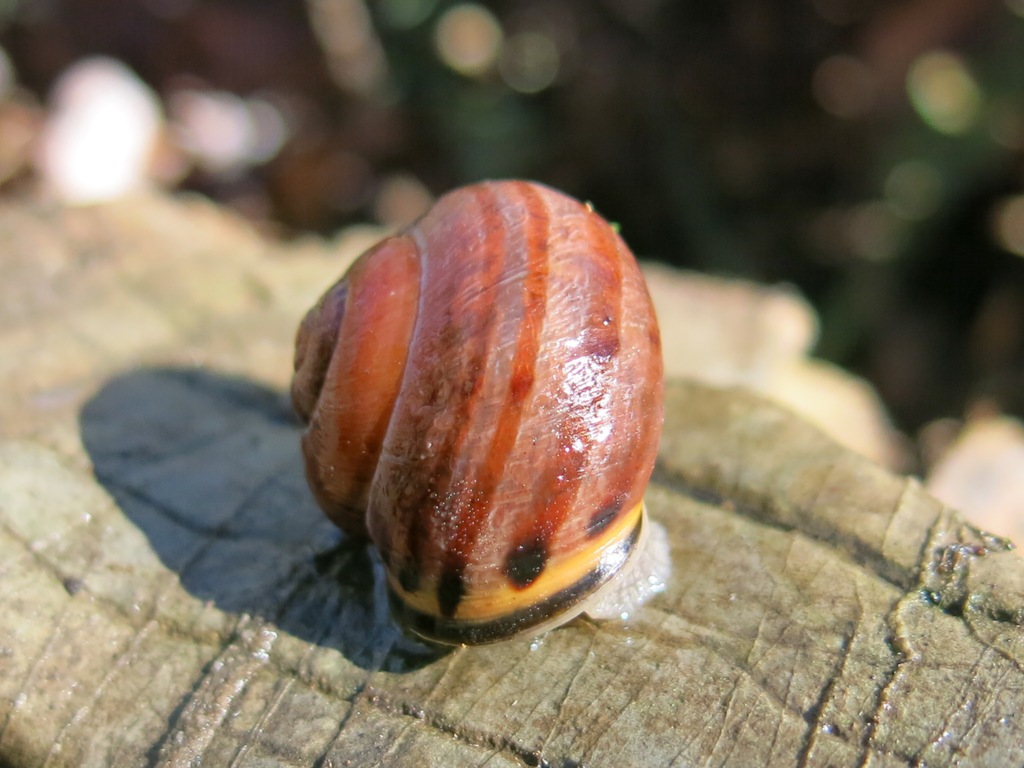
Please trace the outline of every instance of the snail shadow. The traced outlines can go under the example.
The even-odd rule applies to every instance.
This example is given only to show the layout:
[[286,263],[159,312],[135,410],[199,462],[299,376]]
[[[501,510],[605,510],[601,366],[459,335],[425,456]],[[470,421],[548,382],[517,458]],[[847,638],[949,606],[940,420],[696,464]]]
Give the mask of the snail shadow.
[[197,369],[153,368],[133,371],[110,380],[83,408],[80,419],[83,442],[91,458],[97,478],[128,517],[144,533],[163,564],[177,574],[182,586],[192,595],[227,612],[259,616],[307,642],[338,649],[347,659],[364,668],[412,671],[434,660],[444,652],[406,639],[390,619],[381,563],[364,543],[348,539],[322,516],[306,488],[299,446],[299,427],[284,396],[254,382]]

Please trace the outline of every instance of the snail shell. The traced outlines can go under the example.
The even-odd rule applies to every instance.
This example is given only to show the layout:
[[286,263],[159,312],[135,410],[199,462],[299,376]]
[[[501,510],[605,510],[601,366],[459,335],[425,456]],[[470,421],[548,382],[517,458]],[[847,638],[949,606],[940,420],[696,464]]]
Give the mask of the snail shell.
[[[549,188],[525,181],[472,184],[443,196],[417,223],[366,251],[305,317],[298,332],[291,398],[307,428],[301,441],[310,488],[328,517],[349,534],[371,538],[385,563],[393,612],[401,624],[423,638],[450,644],[484,643],[544,629],[581,613],[588,599],[602,600],[610,612],[643,599],[668,565],[665,545],[659,544],[654,566],[636,566],[649,528],[642,498],[653,468],[663,417],[663,383],[659,332],[644,281],[631,252],[608,223],[587,206]],[[608,600],[606,585],[625,569],[636,586],[627,597]]]

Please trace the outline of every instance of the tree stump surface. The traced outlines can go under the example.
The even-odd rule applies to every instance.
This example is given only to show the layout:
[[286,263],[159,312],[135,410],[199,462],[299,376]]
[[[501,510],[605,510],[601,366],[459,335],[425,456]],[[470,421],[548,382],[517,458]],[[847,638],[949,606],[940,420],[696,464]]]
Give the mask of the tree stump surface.
[[668,383],[665,432],[647,506],[670,535],[675,569],[667,589],[626,624],[576,621],[539,639],[439,652],[405,639],[389,620],[379,563],[365,547],[348,541],[319,514],[305,486],[295,423],[286,396],[294,330],[302,313],[366,243],[366,238],[275,244],[204,202],[155,197],[71,211],[20,200],[0,206],[0,374],[4,382],[0,427],[0,766],[463,766],[816,766],[1007,765],[1024,763],[1024,631],[1024,566],[1005,542],[974,529],[907,478],[897,476],[840,446],[788,410],[744,391],[676,380]]

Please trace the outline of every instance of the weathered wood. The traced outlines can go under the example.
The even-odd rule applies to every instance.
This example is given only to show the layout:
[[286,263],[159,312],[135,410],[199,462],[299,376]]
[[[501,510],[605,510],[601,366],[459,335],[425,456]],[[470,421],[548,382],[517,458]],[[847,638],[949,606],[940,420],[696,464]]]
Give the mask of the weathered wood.
[[661,765],[1003,765],[1024,763],[1024,672],[1024,567],[1003,542],[976,531],[908,479],[895,476],[838,446],[783,408],[742,392],[679,382],[669,384],[665,436],[648,504],[671,535],[675,570],[668,589],[626,625],[577,622],[539,640],[439,653],[402,638],[388,619],[379,567],[372,553],[345,541],[314,507],[303,480],[295,425],[283,394],[289,373],[291,335],[299,316],[354,250],[320,242],[274,247],[207,205],[155,198],[90,210],[46,210],[26,203],[0,208],[0,374],[5,382],[0,425],[0,764],[13,766],[194,765]]

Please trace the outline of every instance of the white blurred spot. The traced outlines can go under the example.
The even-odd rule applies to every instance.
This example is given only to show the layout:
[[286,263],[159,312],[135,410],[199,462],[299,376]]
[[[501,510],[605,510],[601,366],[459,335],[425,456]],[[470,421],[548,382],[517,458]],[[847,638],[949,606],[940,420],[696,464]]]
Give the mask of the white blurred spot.
[[435,29],[434,42],[439,57],[448,66],[459,73],[469,76],[483,75],[493,67],[502,45],[503,32],[497,18],[483,6],[465,2],[450,8],[439,20]]
[[544,90],[553,84],[559,73],[560,59],[558,47],[552,38],[542,33],[534,32],[523,32],[509,38],[502,50],[499,62],[499,70],[506,83],[513,89],[522,93],[531,94]]
[[910,67],[907,79],[907,90],[912,104],[924,122],[937,131],[951,135],[963,134],[973,127],[979,115],[982,101],[980,88],[960,57],[948,51],[932,51],[919,56]]
[[887,201],[892,211],[902,218],[909,220],[922,220],[936,211],[942,200],[943,186],[942,178],[934,166],[923,161],[907,160],[894,166],[885,180],[885,193]]
[[182,147],[194,157],[201,168],[212,174],[229,175],[252,165],[263,163],[274,157],[288,137],[288,129],[280,110],[270,102],[261,98],[244,99],[234,94],[222,91],[188,89],[173,93],[168,99],[168,107]]
[[1024,194],[1006,198],[996,205],[992,219],[993,233],[1000,246],[1010,252],[1020,256],[1024,256]]
[[253,129],[249,155],[249,159],[254,163],[258,164],[266,162],[276,156],[290,135],[290,131],[285,118],[280,109],[273,102],[257,97],[247,99],[247,104],[251,122]]
[[833,55],[823,60],[815,70],[812,81],[812,91],[817,101],[825,111],[842,118],[853,118],[863,116],[873,107],[875,99],[875,86],[874,77],[868,66],[859,59],[848,55]]
[[149,166],[161,128],[162,118],[158,98],[130,69],[114,59],[98,57],[81,60],[73,65],[58,78],[51,95],[51,113],[42,131],[36,163],[45,185],[64,201],[73,204],[87,204],[116,198],[144,187],[147,182]]
[[961,511],[974,524],[1003,536],[1014,538],[1019,543],[1024,532],[1024,423],[1009,417],[996,415],[973,418],[930,472],[926,486],[928,491],[943,502]]

